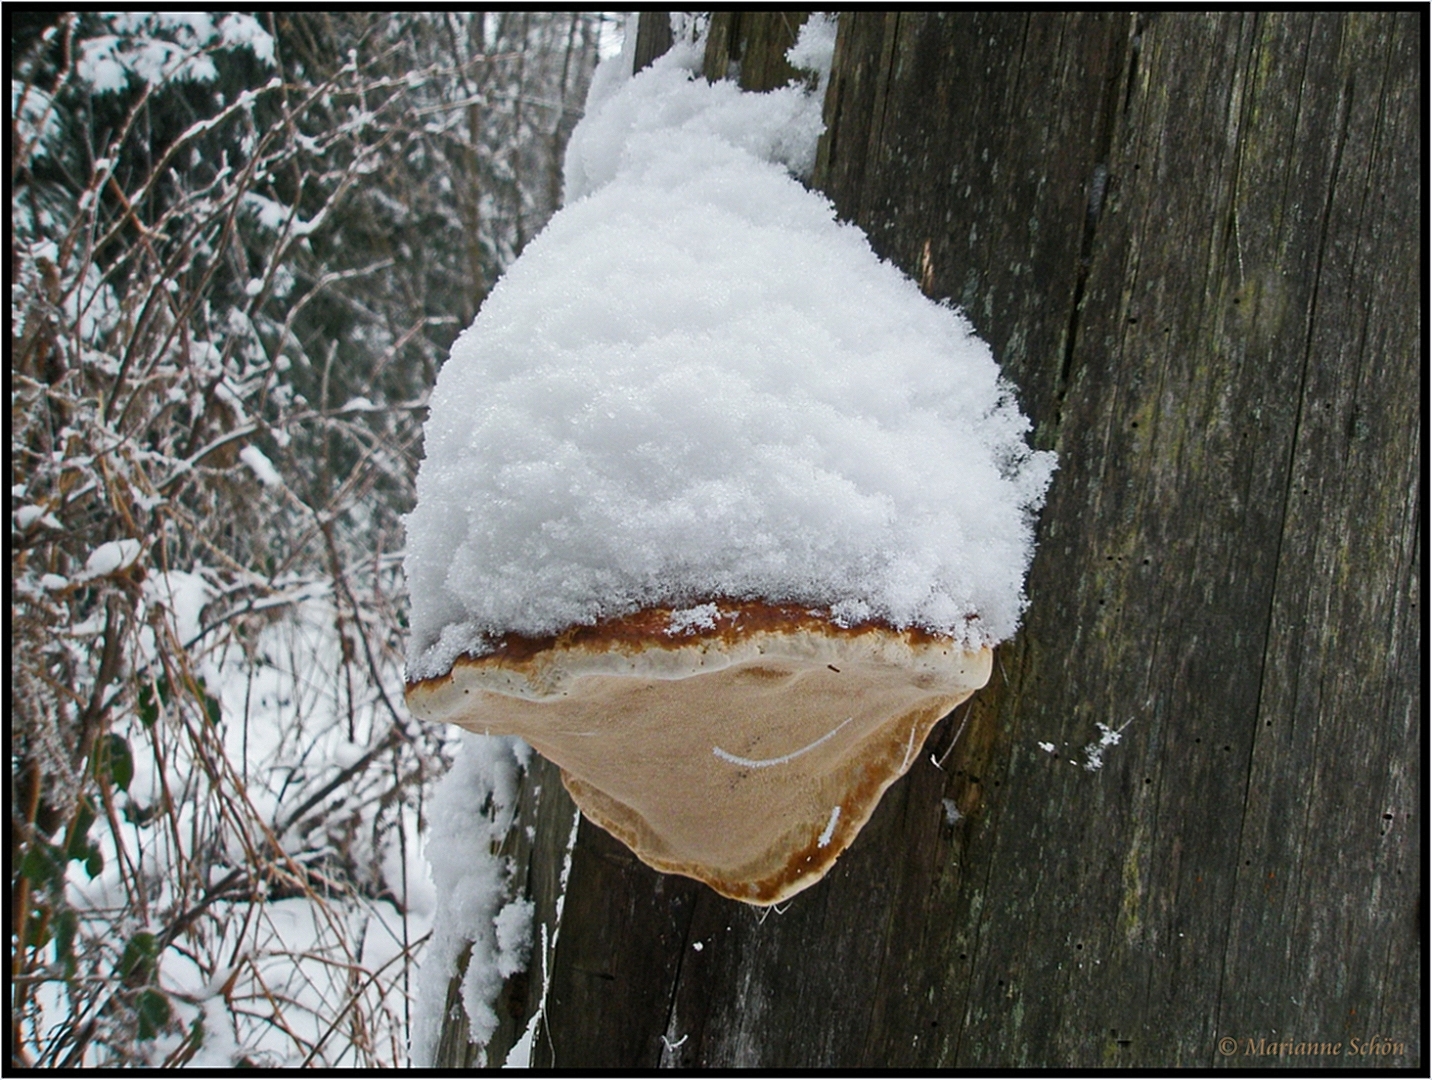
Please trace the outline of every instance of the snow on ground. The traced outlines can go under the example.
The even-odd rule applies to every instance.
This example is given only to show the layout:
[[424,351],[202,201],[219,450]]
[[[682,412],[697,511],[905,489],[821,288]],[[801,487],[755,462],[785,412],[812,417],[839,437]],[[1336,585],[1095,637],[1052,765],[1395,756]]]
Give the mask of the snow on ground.
[[[143,583],[146,607],[166,615],[141,632],[139,679],[151,688],[140,695],[140,715],[118,718],[113,729],[133,751],[133,775],[113,795],[122,830],[93,829],[103,862],[93,879],[78,868],[67,877],[67,898],[82,915],[81,935],[121,943],[142,932],[160,934],[175,911],[195,902],[173,894],[175,885],[202,871],[211,889],[230,874],[246,875],[254,860],[245,847],[268,842],[256,823],[281,824],[305,796],[379,743],[393,722],[376,688],[359,677],[360,697],[353,701],[335,623],[336,610],[319,582],[294,583],[295,602],[277,618],[253,618],[245,649],[232,637],[201,629],[221,590],[201,572],[151,573]],[[304,821],[281,832],[277,864],[295,872],[259,882],[245,886],[207,905],[193,937],[182,936],[159,954],[157,982],[181,1028],[134,1048],[155,1065],[182,1051],[199,1024],[203,1038],[189,1064],[228,1069],[244,1059],[263,1066],[406,1064],[408,971],[431,925],[436,898],[423,861],[417,808],[392,801],[393,777],[381,764],[354,777]],[[161,680],[152,634],[169,633],[190,648],[193,675],[212,700],[211,735],[196,734],[196,717],[181,713]],[[59,981],[41,987],[41,1006],[58,1030],[73,1014]],[[132,910],[126,876],[139,873],[146,884],[149,925],[115,921]],[[112,572],[133,561],[129,550],[106,544],[94,554],[87,572]],[[391,661],[383,674],[390,699],[401,697],[401,670]],[[191,847],[194,838],[223,838],[218,849]],[[307,891],[299,884],[298,863],[312,874]]]

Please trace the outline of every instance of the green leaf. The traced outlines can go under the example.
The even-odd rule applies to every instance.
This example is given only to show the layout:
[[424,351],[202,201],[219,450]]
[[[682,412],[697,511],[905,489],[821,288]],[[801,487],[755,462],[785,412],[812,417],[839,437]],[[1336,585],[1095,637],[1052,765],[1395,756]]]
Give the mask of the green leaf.
[[141,683],[138,692],[138,713],[143,725],[152,728],[158,717],[158,706],[155,700],[153,688],[149,683]]
[[140,931],[135,934],[126,945],[120,960],[118,972],[121,979],[132,984],[138,984],[148,982],[153,971],[155,960],[158,954],[158,943],[154,934],[146,931]]
[[74,950],[74,943],[78,927],[78,915],[73,909],[65,908],[53,918],[55,954],[56,961],[63,967],[67,977],[72,977],[78,968]]
[[37,906],[29,911],[26,941],[30,947],[42,948],[52,939],[52,926],[50,920],[46,917],[49,909]]
[[148,825],[154,818],[158,810],[158,804],[146,807],[141,804],[131,796],[126,802],[122,810],[122,817],[128,822],[142,827]]
[[213,696],[208,693],[205,677],[199,676],[194,680],[203,704],[204,711],[208,721],[216,727],[220,724],[222,717],[221,703]]
[[88,838],[88,833],[96,819],[96,811],[92,800],[87,796],[82,796],[77,809],[76,819],[69,836],[66,852],[67,859],[86,859],[91,847]]
[[84,867],[88,877],[92,880],[102,872],[104,865],[104,859],[101,849],[97,846],[92,846],[89,851],[84,861]]
[[170,1017],[170,1005],[166,995],[154,988],[147,988],[137,997],[136,1006],[138,1017],[138,1039],[143,1040],[152,1040],[160,1033]]
[[19,870],[20,875],[36,886],[42,886],[56,880],[62,880],[65,861],[59,849],[42,841],[35,841],[25,852],[21,859]]
[[96,776],[103,776],[107,774],[112,783],[121,790],[126,790],[133,777],[134,768],[133,757],[127,742],[122,736],[110,733],[97,740],[93,757]]
[[161,702],[167,707],[171,702],[171,690],[166,676],[161,675],[156,681],[156,686]]

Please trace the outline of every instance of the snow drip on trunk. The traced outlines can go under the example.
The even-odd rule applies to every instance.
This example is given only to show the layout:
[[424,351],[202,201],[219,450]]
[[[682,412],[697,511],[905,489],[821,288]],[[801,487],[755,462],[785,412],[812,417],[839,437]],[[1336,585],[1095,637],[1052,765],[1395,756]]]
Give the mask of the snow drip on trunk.
[[[1023,440],[1029,428],[989,351],[960,312],[929,299],[896,268],[876,257],[859,229],[837,221],[830,202],[792,178],[810,169],[821,129],[819,95],[797,85],[758,95],[700,77],[700,43],[682,45],[620,84],[601,71],[565,159],[566,204],[496,285],[474,323],[458,338],[433,390],[405,564],[412,599],[409,680],[442,674],[461,653],[480,654],[505,631],[540,636],[648,607],[684,608],[722,597],[803,604],[845,624],[872,619],[949,634],[967,648],[992,644],[1013,634],[1025,604],[1022,581],[1033,551],[1033,520],[1054,469],[1054,454],[1032,451]],[[823,65],[830,25],[822,19],[795,52]]]
[[[532,901],[510,899],[512,867],[495,855],[512,825],[516,804],[518,774],[530,761],[531,750],[521,739],[463,734],[458,758],[434,791],[427,856],[437,895],[433,933],[418,975],[411,1057],[415,1066],[430,1067],[439,1044],[448,989],[464,947],[472,946],[461,988],[461,1005],[467,1014],[471,1042],[485,1046],[499,1024],[493,1005],[507,977],[527,967],[531,944]],[[486,1065],[485,1053],[480,1053],[478,1065]]]

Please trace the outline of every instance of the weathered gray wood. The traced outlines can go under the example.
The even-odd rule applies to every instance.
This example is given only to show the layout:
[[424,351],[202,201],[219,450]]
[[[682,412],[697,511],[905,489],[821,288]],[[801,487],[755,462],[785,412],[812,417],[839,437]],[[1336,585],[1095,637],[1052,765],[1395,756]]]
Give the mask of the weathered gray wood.
[[[1000,650],[992,685],[934,731],[927,749],[941,755],[968,719],[942,770],[926,758],[898,783],[827,880],[767,914],[647,869],[597,828],[580,827],[536,1066],[1396,1065],[1422,1067],[1420,664],[1422,16],[1408,13],[1032,14],[952,12],[843,14],[816,185],[928,294],[963,306],[1017,388],[1040,446],[1058,449],[1061,465],[1042,518],[1024,629]],[[560,864],[571,816],[555,799],[539,808],[533,868]],[[1248,1055],[1259,1039],[1341,1044],[1337,1056]],[[1123,734],[1096,772],[1081,767],[1101,723]],[[1351,1039],[1400,1042],[1394,1056],[1354,1057]]]
[[808,12],[748,10],[713,12],[708,30],[702,73],[710,80],[734,79],[743,89],[758,92],[777,88],[799,78],[800,74],[785,60],[785,53],[795,42],[800,28],[809,16]]
[[673,43],[669,12],[644,12],[639,15],[636,30],[637,36],[633,67],[636,72],[646,68],[657,58],[669,51]]

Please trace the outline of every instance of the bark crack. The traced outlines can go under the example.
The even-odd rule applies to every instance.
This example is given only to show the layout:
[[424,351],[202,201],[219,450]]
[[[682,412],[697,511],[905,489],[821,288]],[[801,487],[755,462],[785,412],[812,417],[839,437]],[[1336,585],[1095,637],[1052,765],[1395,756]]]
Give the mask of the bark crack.
[[674,1059],[674,1050],[686,1042],[685,1036],[677,1037],[675,1030],[677,1004],[686,954],[691,944],[691,933],[695,920],[697,907],[701,902],[702,896],[699,891],[692,898],[691,909],[682,932],[662,1034],[659,1040],[661,1048],[658,1052],[656,1067],[677,1067],[680,1063]]
[[[1088,181],[1084,225],[1076,267],[1076,275],[1064,337],[1058,386],[1055,424],[1057,429],[1062,423],[1062,408],[1072,377],[1082,309],[1092,262],[1097,231],[1108,192],[1109,169],[1120,102],[1127,111],[1134,68],[1137,63],[1139,28],[1136,15],[1130,17],[1129,29],[1125,36],[1125,56],[1120,64],[1109,60],[1095,143],[1094,164]],[[1120,83],[1125,85],[1125,92],[1120,94]]]

